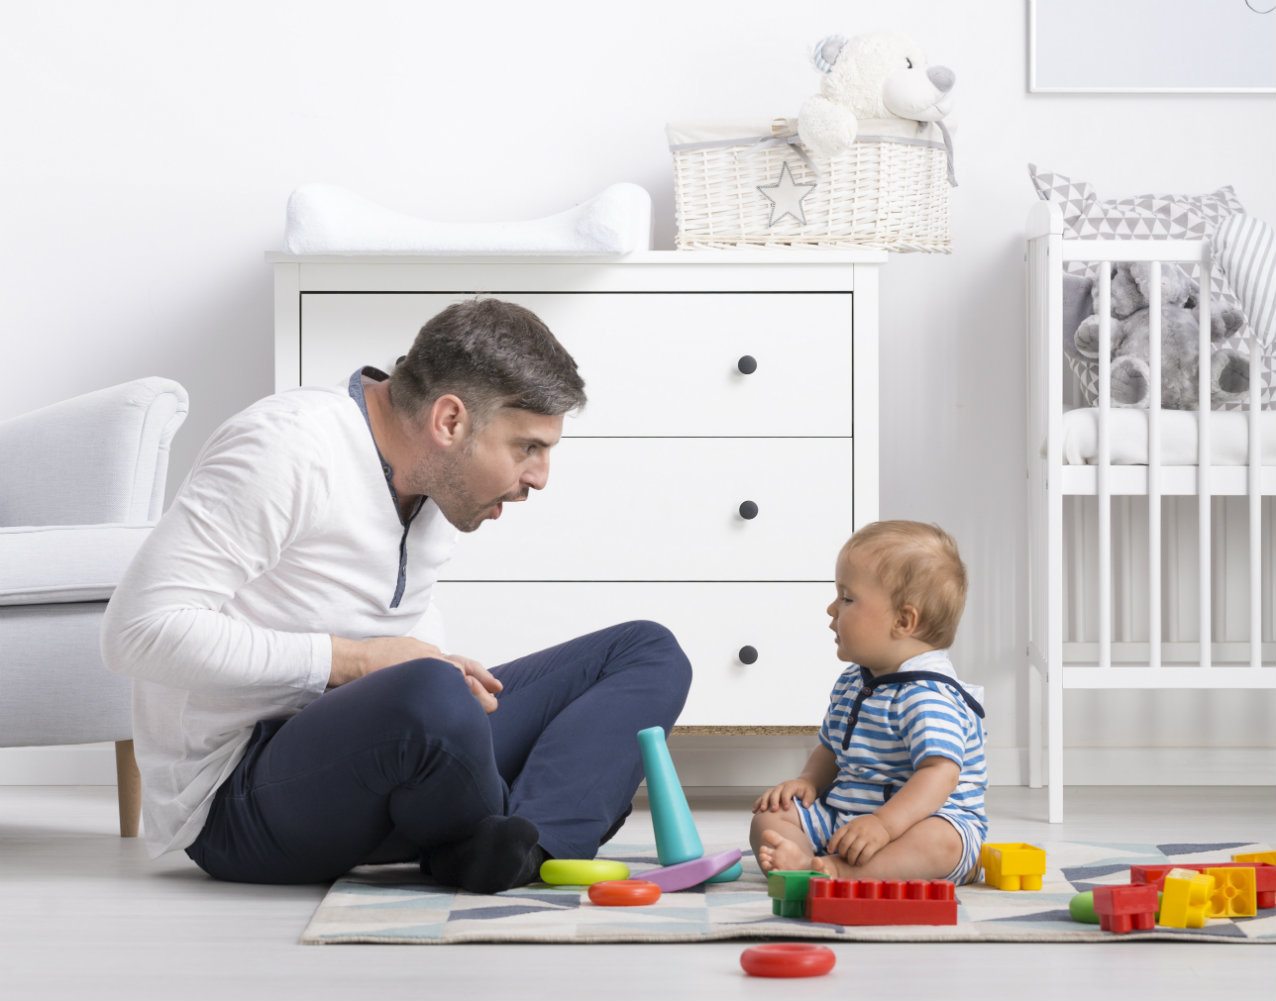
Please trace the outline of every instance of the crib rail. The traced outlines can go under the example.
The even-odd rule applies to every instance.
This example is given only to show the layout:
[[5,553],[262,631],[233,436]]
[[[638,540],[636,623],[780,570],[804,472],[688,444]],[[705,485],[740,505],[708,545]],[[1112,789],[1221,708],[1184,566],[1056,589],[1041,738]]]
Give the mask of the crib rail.
[[[1211,451],[1209,241],[1109,239],[1065,240],[1059,207],[1042,202],[1034,205],[1028,222],[1027,271],[1028,386],[1029,573],[1032,584],[1029,613],[1030,721],[1040,720],[1040,675],[1047,684],[1047,725],[1050,738],[1050,820],[1062,818],[1062,691],[1066,688],[1276,688],[1271,644],[1263,646],[1262,497],[1276,493],[1276,467],[1264,467],[1259,422],[1260,352],[1256,343],[1249,344],[1251,392],[1247,406],[1248,465],[1214,466]],[[1147,466],[1113,465],[1111,437],[1111,266],[1118,262],[1148,262],[1151,267],[1148,445]],[[1161,285],[1162,264],[1172,263],[1201,267],[1199,399],[1196,465],[1188,467],[1163,465]],[[1062,448],[1064,403],[1063,270],[1069,262],[1097,263],[1099,338],[1097,425],[1098,456],[1093,466],[1064,466]],[[1248,640],[1243,643],[1216,643],[1211,574],[1212,498],[1222,495],[1245,496],[1248,507]],[[1163,639],[1162,500],[1176,495],[1197,497],[1197,639],[1190,654],[1182,643],[1166,644]],[[1147,643],[1113,642],[1113,498],[1128,495],[1147,497],[1147,570],[1141,579],[1147,598]],[[1064,644],[1064,497],[1093,496],[1097,509],[1096,550],[1097,642]],[[1030,781],[1040,785],[1039,734],[1029,742]]]

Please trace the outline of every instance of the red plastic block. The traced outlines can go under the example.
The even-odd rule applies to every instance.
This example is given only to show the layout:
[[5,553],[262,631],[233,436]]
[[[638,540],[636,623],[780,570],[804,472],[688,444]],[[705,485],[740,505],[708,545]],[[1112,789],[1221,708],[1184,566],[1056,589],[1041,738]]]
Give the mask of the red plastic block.
[[1155,886],[1158,890],[1162,888],[1165,875],[1170,869],[1181,868],[1201,872],[1211,869],[1238,868],[1253,868],[1255,873],[1255,885],[1258,909],[1276,908],[1276,864],[1246,862],[1238,863],[1224,863],[1132,865],[1130,869],[1131,883],[1144,883]]
[[1130,884],[1113,886],[1097,886],[1093,888],[1094,911],[1100,916],[1100,929],[1120,934],[1135,930],[1152,930],[1155,926],[1155,916],[1158,906],[1158,893],[1156,887],[1148,884]]
[[954,883],[946,880],[927,881],[822,879],[811,879],[806,902],[806,916],[811,921],[844,925],[955,925],[957,921],[957,903]]

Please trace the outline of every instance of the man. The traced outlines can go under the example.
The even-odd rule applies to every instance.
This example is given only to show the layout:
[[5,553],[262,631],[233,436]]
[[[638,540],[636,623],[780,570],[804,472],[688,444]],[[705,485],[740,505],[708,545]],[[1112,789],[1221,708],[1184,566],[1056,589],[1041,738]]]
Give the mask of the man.
[[[550,452],[562,434],[563,415],[586,402],[576,364],[536,315],[514,304],[481,299],[452,305],[427,323],[392,376],[364,368],[340,388],[305,388],[269,397],[230,419],[211,436],[174,501],[131,565],[107,608],[102,645],[107,667],[134,677],[134,726],[147,839],[153,854],[182,849],[214,878],[288,884],[332,879],[358,864],[416,859],[435,880],[479,892],[494,892],[534,880],[545,857],[590,857],[622,824],[642,773],[635,733],[648,726],[672,727],[690,686],[690,665],[668,630],[647,621],[611,627],[489,671],[470,658],[445,654],[431,592],[457,538],[547,484]],[[502,629],[502,609],[493,608],[492,629]]]

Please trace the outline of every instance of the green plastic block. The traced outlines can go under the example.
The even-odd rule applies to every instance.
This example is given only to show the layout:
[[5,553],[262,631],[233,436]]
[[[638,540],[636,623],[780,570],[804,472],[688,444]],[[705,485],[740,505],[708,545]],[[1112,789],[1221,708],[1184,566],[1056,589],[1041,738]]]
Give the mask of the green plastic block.
[[805,901],[809,883],[812,878],[828,878],[826,874],[814,871],[782,870],[774,870],[767,875],[768,895],[776,900],[785,901]]

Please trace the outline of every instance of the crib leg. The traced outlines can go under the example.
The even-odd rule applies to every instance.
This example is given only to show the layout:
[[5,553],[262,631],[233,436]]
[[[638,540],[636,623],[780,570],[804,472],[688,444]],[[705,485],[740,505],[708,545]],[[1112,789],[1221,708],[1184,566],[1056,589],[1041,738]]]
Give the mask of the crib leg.
[[1056,664],[1046,679],[1050,689],[1047,700],[1048,712],[1047,728],[1048,742],[1047,762],[1048,772],[1048,818],[1050,823],[1061,823],[1063,819],[1063,694],[1061,678],[1057,676],[1062,668]]
[[1042,682],[1039,668],[1033,663],[1029,669],[1028,706],[1028,746],[1027,750],[1028,782],[1030,788],[1037,789],[1042,787]]

